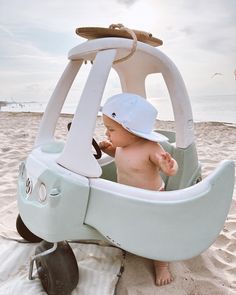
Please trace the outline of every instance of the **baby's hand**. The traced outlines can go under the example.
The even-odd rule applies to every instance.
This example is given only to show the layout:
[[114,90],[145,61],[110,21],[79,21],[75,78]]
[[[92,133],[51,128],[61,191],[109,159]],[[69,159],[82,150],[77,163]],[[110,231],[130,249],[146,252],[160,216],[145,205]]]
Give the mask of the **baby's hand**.
[[170,168],[173,167],[174,161],[170,154],[167,152],[163,153],[161,155],[161,162],[164,164],[169,166]]
[[115,149],[110,141],[106,140],[102,141],[99,144],[100,149],[104,152],[113,157],[114,157],[115,151]]
[[106,140],[99,142],[99,146],[102,151],[104,151],[108,148],[112,146],[112,143],[110,141]]
[[177,172],[178,166],[176,162],[171,156],[168,152],[162,152],[159,159],[160,166],[164,173],[168,174],[169,175],[173,175]]

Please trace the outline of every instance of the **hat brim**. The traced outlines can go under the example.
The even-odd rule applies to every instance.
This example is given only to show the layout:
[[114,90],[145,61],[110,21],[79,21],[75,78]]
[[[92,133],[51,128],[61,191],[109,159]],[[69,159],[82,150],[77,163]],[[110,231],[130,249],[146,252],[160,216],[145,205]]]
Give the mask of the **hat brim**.
[[165,136],[155,131],[153,131],[149,133],[145,133],[133,130],[129,128],[128,128],[123,124],[111,116],[105,112],[102,113],[114,121],[121,125],[122,125],[122,127],[131,133],[142,138],[152,141],[157,142],[165,142],[170,140]]
[[134,131],[123,126],[124,128],[135,135],[139,136],[140,137],[151,141],[158,142],[164,142],[170,140],[167,137],[155,131],[151,131],[153,132],[146,134],[148,133],[145,133]]

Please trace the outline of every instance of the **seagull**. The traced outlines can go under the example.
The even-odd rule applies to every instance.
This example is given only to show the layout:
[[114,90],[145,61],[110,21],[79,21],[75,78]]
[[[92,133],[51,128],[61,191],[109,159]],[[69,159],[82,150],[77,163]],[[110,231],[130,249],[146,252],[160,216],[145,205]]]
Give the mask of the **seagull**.
[[221,73],[217,72],[213,74],[211,78],[213,78],[218,75],[224,75]]

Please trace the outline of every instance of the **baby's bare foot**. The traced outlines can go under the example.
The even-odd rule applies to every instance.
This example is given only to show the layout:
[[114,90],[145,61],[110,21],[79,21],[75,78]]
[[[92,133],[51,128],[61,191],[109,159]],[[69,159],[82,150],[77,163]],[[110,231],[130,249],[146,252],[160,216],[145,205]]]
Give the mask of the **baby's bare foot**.
[[169,270],[169,264],[168,262],[154,261],[155,275],[155,284],[158,286],[166,285],[172,282],[173,280],[173,278]]

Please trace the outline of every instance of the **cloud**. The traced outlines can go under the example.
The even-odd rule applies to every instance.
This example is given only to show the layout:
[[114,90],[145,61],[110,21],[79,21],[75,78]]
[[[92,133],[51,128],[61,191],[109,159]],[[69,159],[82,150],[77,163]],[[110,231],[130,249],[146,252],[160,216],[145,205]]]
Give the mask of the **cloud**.
[[198,1],[188,0],[190,1],[183,1],[179,7],[176,7],[176,12],[177,16],[175,18],[177,25],[177,31],[185,37],[191,39],[194,46],[202,50],[213,51],[222,54],[236,52],[236,44],[233,36],[236,36],[236,2],[228,0],[224,1],[218,0],[206,2],[202,0]]
[[117,0],[118,3],[124,4],[128,6],[130,6],[134,4],[134,3],[138,1],[139,0]]
[[[50,81],[56,82],[62,72],[67,61],[67,51],[85,40],[75,34],[75,28],[85,26],[98,26],[107,27],[113,23],[122,23],[126,26],[150,32],[155,36],[164,40],[164,45],[159,49],[164,51],[177,65],[189,85],[197,92],[206,82],[206,78],[211,76],[215,72],[225,72],[221,79],[227,79],[227,71],[231,73],[235,69],[236,51],[236,44],[234,40],[236,35],[236,0],[216,0],[212,1],[198,0],[184,0],[180,1],[166,0],[115,0],[85,1],[71,0],[67,3],[63,0],[52,1],[11,0],[11,5],[6,1],[0,0],[1,5],[0,14],[1,23],[0,28],[0,78],[1,86],[0,95],[10,96],[35,97],[35,91],[29,85],[36,85],[41,84],[44,89],[53,88],[46,85]],[[235,89],[235,79],[234,84],[227,85],[227,89]],[[208,87],[204,85],[204,91]]]

